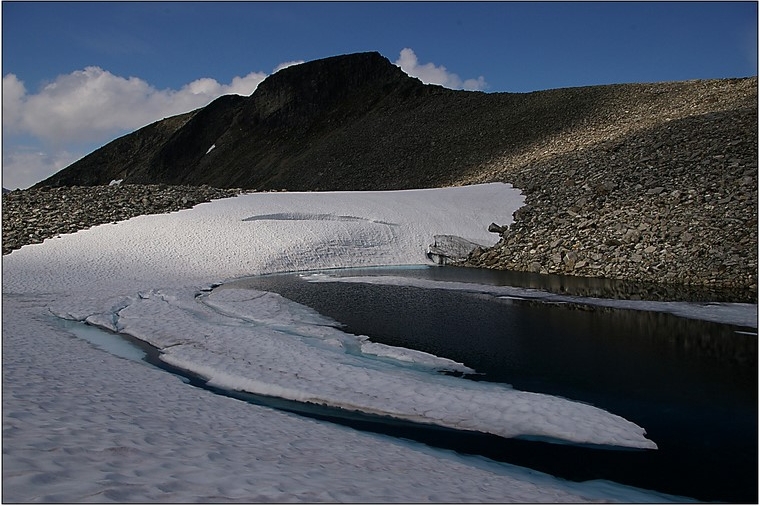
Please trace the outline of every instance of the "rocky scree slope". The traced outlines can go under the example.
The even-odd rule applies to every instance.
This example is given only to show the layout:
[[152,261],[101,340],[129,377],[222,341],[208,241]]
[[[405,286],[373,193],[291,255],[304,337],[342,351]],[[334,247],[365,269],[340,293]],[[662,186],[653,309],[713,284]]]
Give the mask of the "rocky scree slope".
[[397,189],[467,184],[492,181],[510,182],[527,193],[527,204],[494,248],[476,251],[464,265],[646,281],[732,287],[757,292],[757,78],[598,86],[551,90],[523,94],[452,91],[412,79],[378,53],[363,53],[323,59],[283,69],[266,79],[250,97],[226,96],[202,109],[155,123],[110,143],[36,186],[103,185],[116,178],[128,183],[200,184],[251,189],[330,190]]
[[601,117],[548,137],[530,150],[509,153],[461,179],[464,183],[499,179],[509,181],[527,192],[526,206],[517,212],[516,221],[493,248],[473,251],[466,264],[474,266],[668,283],[743,288],[757,300],[757,170],[757,78],[747,79],[621,86],[613,107],[600,104]]

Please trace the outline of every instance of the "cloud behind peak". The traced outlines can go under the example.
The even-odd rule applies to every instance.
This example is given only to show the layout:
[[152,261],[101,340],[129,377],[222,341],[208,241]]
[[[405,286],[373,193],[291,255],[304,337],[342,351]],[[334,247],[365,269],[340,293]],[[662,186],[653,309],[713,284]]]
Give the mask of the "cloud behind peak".
[[420,64],[417,56],[411,48],[403,48],[395,63],[405,72],[411,76],[418,78],[425,84],[436,84],[447,88],[456,89],[463,89],[473,91],[486,89],[487,85],[483,76],[473,79],[462,80],[457,74],[448,71],[446,67],[442,65],[438,66],[432,63]]

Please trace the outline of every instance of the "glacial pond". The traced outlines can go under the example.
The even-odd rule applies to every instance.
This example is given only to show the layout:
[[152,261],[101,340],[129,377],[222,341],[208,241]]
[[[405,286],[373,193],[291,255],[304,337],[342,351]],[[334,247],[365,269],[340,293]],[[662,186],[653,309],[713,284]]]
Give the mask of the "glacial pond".
[[[575,481],[601,479],[703,501],[756,503],[758,499],[758,374],[756,325],[707,321],[675,315],[713,312],[723,306],[703,303],[722,297],[714,293],[672,293],[666,288],[557,277],[441,267],[357,269],[274,275],[240,279],[217,288],[247,288],[274,292],[340,322],[344,332],[369,336],[371,341],[423,351],[460,362],[477,372],[466,376],[469,380],[506,383],[520,390],[550,394],[598,406],[642,426],[659,449],[646,451],[594,448],[410,426],[400,427],[364,420],[353,421],[357,428],[382,432],[461,452],[516,464]],[[542,296],[538,290],[603,297],[612,293],[634,299],[650,296],[692,302],[668,311],[646,303],[630,302],[626,309],[606,306],[591,298]],[[516,288],[500,295],[477,289],[447,289],[447,282]]]

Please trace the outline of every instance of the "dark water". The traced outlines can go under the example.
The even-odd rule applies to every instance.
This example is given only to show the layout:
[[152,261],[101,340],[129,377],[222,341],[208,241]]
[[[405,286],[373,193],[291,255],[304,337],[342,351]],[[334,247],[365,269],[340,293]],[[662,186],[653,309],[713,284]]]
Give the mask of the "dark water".
[[[573,480],[603,479],[701,500],[752,504],[758,502],[758,375],[756,330],[681,318],[661,313],[522,301],[447,290],[345,283],[307,283],[296,275],[276,275],[240,280],[233,285],[272,291],[310,307],[342,323],[346,332],[366,335],[377,342],[417,349],[462,362],[480,373],[469,379],[509,383],[517,389],[552,394],[592,404],[639,424],[660,449],[652,451],[607,450],[501,438],[479,434],[408,429],[402,437],[529,467]],[[558,279],[495,273],[438,267],[434,268],[334,271],[343,275],[399,275],[421,278],[534,287],[556,284]],[[564,290],[573,291],[572,280],[560,280]]]

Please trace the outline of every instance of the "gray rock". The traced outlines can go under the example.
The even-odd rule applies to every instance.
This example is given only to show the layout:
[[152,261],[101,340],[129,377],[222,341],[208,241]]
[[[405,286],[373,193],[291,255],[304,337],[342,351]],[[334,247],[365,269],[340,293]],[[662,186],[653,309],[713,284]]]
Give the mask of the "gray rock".
[[494,233],[502,234],[506,231],[508,227],[504,226],[500,226],[495,223],[491,223],[488,228],[488,231]]
[[472,257],[471,253],[478,249],[483,252],[483,245],[475,243],[466,239],[452,235],[435,235],[433,243],[428,248],[426,253],[428,258],[441,265],[458,263]]
[[[505,154],[493,176],[531,190],[525,198],[531,212],[515,212],[515,222],[509,227],[509,240],[502,244],[495,259],[470,263],[480,267],[535,270],[534,262],[549,272],[657,283],[709,286],[739,291],[757,301],[758,254],[758,179],[757,80],[702,81],[676,85],[650,85],[650,90],[657,89],[659,94],[619,96],[629,114],[606,112],[604,118],[594,118],[566,135],[576,148],[568,151],[562,139],[544,142],[539,149]],[[580,267],[582,258],[576,260],[571,271],[561,255],[560,244],[580,252],[586,261],[596,255],[592,262]],[[614,120],[616,134],[605,126]]]

